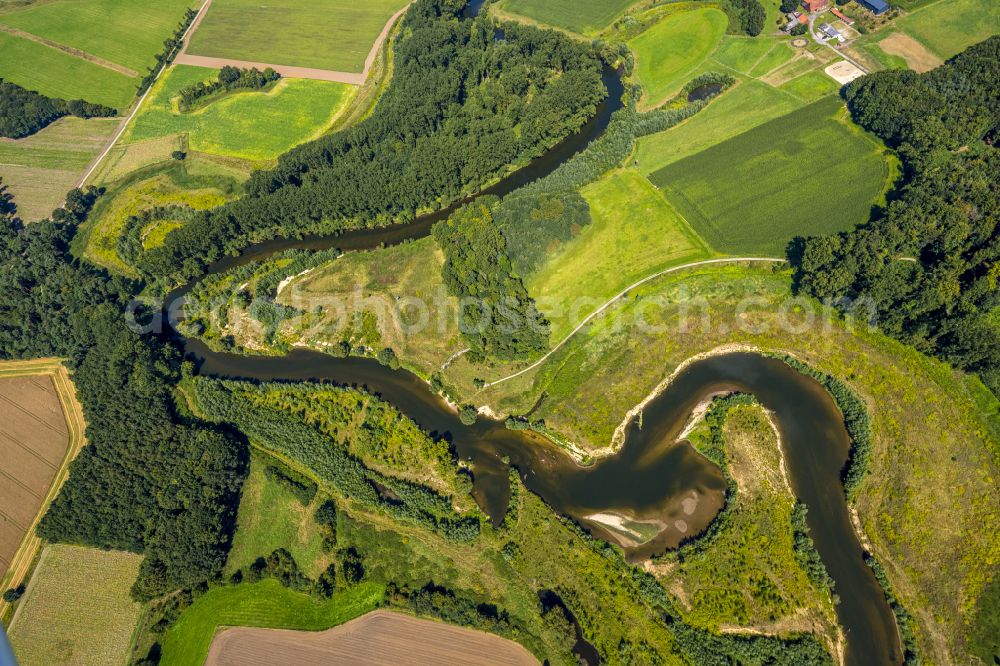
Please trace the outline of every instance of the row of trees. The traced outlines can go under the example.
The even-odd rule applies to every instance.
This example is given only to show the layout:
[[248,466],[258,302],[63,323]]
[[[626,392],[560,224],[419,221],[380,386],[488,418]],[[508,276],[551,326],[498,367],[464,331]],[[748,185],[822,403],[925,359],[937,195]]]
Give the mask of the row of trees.
[[155,62],[149,69],[138,86],[137,94],[141,95],[146,92],[156,79],[161,70],[171,62],[178,52],[183,43],[183,36],[197,15],[195,10],[187,8],[181,21],[175,29],[174,34],[163,42],[163,49],[155,57]]
[[52,98],[0,78],[0,136],[10,138],[21,138],[35,133],[59,118],[69,115],[85,118],[98,117],[108,117],[117,115],[116,109],[78,99],[69,101],[57,98]]
[[260,90],[280,79],[281,75],[269,67],[262,72],[255,68],[243,69],[227,65],[222,67],[215,80],[207,82],[199,82],[186,87],[179,91],[179,108],[182,112],[191,110],[200,104],[204,99],[221,93],[239,90]]
[[845,312],[860,311],[872,317],[884,332],[964,369],[978,373],[994,391],[1000,393],[1000,328],[991,316],[1000,305],[997,267],[1000,263],[1000,158],[995,143],[1000,125],[1000,67],[1000,37],[993,37],[966,50],[939,68],[924,74],[896,70],[872,74],[849,84],[844,93],[854,119],[896,148],[904,161],[904,180],[888,207],[867,224],[852,232],[806,239],[793,251],[798,288],[815,297],[837,301]]
[[515,166],[527,162],[584,125],[606,93],[601,78],[601,64],[588,45],[577,43],[557,33],[518,25],[504,25],[504,40],[494,39],[497,26],[489,15],[460,21],[452,4],[441,0],[419,0],[407,10],[394,51],[393,77],[370,117],[355,126],[298,147],[282,156],[274,169],[253,174],[242,199],[205,213],[169,235],[164,246],[145,252],[138,265],[147,274],[183,280],[201,273],[206,264],[257,239],[360,226],[373,226],[414,217],[418,212],[443,206],[490,183]]

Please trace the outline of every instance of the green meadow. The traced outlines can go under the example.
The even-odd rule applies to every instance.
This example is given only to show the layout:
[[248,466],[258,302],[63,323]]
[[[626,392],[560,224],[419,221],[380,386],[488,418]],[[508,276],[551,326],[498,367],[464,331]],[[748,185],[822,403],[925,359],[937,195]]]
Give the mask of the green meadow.
[[714,8],[702,8],[689,11],[672,14],[630,41],[629,45],[636,54],[636,66],[638,77],[646,92],[644,103],[648,106],[657,106],[690,79],[690,74],[709,56],[724,33],[728,24],[728,19],[722,11]]
[[939,56],[946,59],[960,52],[969,46],[995,34],[1000,34],[1000,4],[994,0],[947,0],[921,7],[912,13],[897,20],[896,26],[922,43]]
[[376,608],[383,597],[384,589],[381,584],[366,582],[336,593],[330,600],[320,601],[307,594],[290,590],[274,579],[268,579],[258,583],[218,587],[210,590],[198,599],[163,636],[161,666],[188,666],[204,663],[214,636],[220,627],[233,626],[279,628],[317,631],[339,625]]
[[309,140],[325,129],[353,98],[356,87],[339,83],[301,79],[282,79],[271,90],[233,93],[192,112],[180,113],[173,100],[182,88],[215,77],[215,70],[192,66],[176,65],[157,83],[149,98],[123,137],[122,142],[132,143],[175,134],[185,134],[189,150],[252,160],[271,160],[298,144]]
[[868,220],[871,207],[884,188],[889,171],[879,146],[849,123],[840,98],[831,96],[658,170],[649,177],[714,249],[724,253],[783,256],[788,242],[796,236],[826,234],[849,229]]
[[190,0],[56,0],[52,2],[34,3],[23,9],[0,15],[0,23],[5,24],[61,44],[72,47],[131,69],[142,75],[154,63],[155,55],[163,50],[163,41],[171,36],[189,6],[196,8],[200,3]]
[[0,31],[0,77],[26,88],[53,97],[68,99],[81,99],[121,109],[128,107],[136,92],[137,79],[131,79],[120,73],[50,47]]
[[835,80],[820,70],[813,70],[783,83],[780,88],[808,102],[814,101],[820,98],[838,92],[840,85]]
[[636,1],[634,0],[505,0],[499,5],[502,10],[529,18],[536,21],[579,33],[594,33],[606,27]]
[[190,42],[189,52],[198,55],[229,58],[258,62],[352,72],[361,72],[368,54],[389,18],[407,4],[407,0],[366,0],[362,2],[351,0],[271,0],[264,4],[257,0],[215,0]]
[[[671,266],[707,258],[712,254],[707,246],[691,229],[682,217],[644,177],[633,169],[610,174],[580,191],[590,205],[592,222],[546,261],[527,283],[529,292],[552,322],[552,340],[559,340],[595,308],[637,280]],[[587,303],[576,303],[580,297],[587,299]],[[580,312],[565,311],[575,309],[580,306]]]

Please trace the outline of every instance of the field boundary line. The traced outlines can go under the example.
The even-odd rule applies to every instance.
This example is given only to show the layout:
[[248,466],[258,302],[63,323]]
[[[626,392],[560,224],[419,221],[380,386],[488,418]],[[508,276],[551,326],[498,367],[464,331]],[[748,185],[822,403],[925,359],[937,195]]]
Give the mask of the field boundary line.
[[[0,577],[0,586],[4,589],[21,585],[30,571],[43,542],[35,532],[37,525],[59,492],[68,475],[69,466],[86,443],[85,433],[86,424],[82,408],[77,398],[76,391],[67,370],[58,359],[39,359],[35,361],[0,363],[0,378],[9,378],[29,376],[50,376],[62,410],[68,433],[66,453],[55,474],[44,498],[9,565]],[[4,616],[11,604],[0,599],[0,617]]]
[[[96,157],[87,170],[77,183],[77,188],[82,187],[93,174],[111,151],[130,123],[135,117],[157,82],[170,67],[170,63],[166,63],[161,68],[142,96],[135,102],[129,115],[122,120],[103,151]],[[181,37],[183,45],[191,32],[193,26],[198,23],[200,18],[212,0],[207,0],[200,8],[198,14]]]
[[111,70],[130,78],[138,77],[139,73],[132,69],[82,50],[56,42],[9,25],[0,24],[0,30],[13,36],[37,43],[52,49],[57,50],[71,56]]
[[482,388],[487,388],[520,376],[539,366],[563,346],[578,332],[592,320],[632,290],[644,284],[667,274],[690,268],[706,265],[722,263],[757,262],[783,263],[787,261],[783,258],[761,257],[726,257],[721,258],[702,260],[673,267],[660,271],[645,277],[626,287],[589,315],[559,342],[543,356],[529,366],[517,372],[494,381],[483,384]]
[[221,57],[203,56],[188,53],[190,39],[206,14],[212,0],[206,0],[202,10],[192,23],[190,31],[182,41],[181,50],[173,62],[177,64],[214,68],[218,69],[226,65],[242,68],[272,69],[284,77],[308,79],[341,83],[360,86],[365,82],[383,44],[396,22],[410,7],[410,3],[398,10],[387,21],[368,52],[361,73],[258,62]]

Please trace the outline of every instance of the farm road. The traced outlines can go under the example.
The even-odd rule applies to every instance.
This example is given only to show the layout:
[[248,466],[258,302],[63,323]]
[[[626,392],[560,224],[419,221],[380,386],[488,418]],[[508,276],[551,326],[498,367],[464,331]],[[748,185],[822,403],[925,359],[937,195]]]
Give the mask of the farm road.
[[534,363],[520,371],[494,381],[485,383],[482,388],[490,387],[517,377],[526,373],[539,366],[557,351],[592,320],[603,312],[618,300],[639,286],[667,274],[698,266],[722,263],[753,262],[763,262],[780,263],[787,260],[783,258],[755,257],[726,257],[721,258],[698,261],[676,266],[650,275],[630,285],[611,298],[587,317],[548,352]]
[[187,52],[191,35],[195,32],[210,7],[212,0],[207,0],[202,11],[193,23],[189,32],[183,41],[181,52],[173,61],[178,64],[184,64],[218,69],[226,65],[241,68],[255,68],[263,70],[269,67],[285,77],[309,79],[335,82],[356,85],[361,85],[365,81],[381,47],[398,18],[407,10],[409,5],[399,10],[389,18],[370,50],[361,73],[347,72],[241,60],[193,55]]

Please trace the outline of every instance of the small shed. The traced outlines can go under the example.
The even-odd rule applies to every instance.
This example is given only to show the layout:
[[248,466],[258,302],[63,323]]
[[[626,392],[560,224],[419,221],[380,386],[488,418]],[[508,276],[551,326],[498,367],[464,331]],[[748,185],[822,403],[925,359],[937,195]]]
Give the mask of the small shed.
[[868,9],[875,15],[880,15],[889,10],[890,6],[885,0],[858,0],[859,4]]

